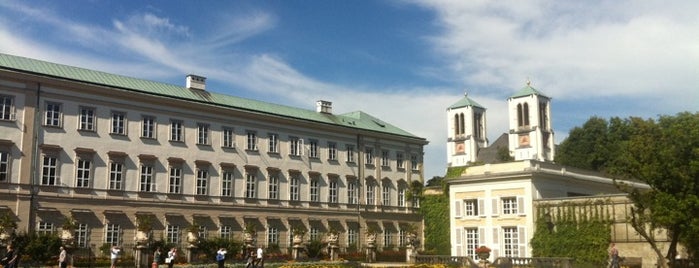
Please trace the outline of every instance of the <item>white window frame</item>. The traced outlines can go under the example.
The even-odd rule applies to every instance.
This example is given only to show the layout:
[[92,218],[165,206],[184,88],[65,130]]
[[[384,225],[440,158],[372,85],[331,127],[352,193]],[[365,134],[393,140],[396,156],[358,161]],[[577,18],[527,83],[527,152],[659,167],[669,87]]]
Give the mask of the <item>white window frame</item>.
[[156,134],[157,129],[156,118],[152,116],[144,116],[142,117],[141,130],[141,137],[143,138],[152,139],[156,139]]
[[50,185],[48,186],[58,185],[59,181],[59,160],[58,156],[51,154],[44,154],[42,158],[42,172],[41,185]]
[[328,197],[328,202],[333,204],[339,202],[339,185],[338,178],[331,178],[329,179],[329,183],[328,192],[329,190]]
[[390,163],[389,152],[388,150],[382,150],[381,162],[381,166],[384,167],[390,167]]
[[269,226],[267,229],[267,246],[274,245],[278,245],[279,243],[279,230],[278,228],[273,226]]
[[196,195],[198,195],[203,196],[208,195],[208,188],[209,172],[208,167],[197,167],[196,170],[196,192],[195,190]]
[[124,186],[125,170],[125,164],[121,161],[110,160],[109,166],[110,164],[109,179],[108,177],[109,183],[109,190],[123,190]]
[[246,150],[251,151],[256,151],[258,150],[257,145],[257,136],[255,131],[246,131]]
[[391,192],[390,188],[391,188],[390,184],[386,182],[383,182],[382,185],[382,205],[385,206],[390,206],[391,204],[391,197],[390,199]]
[[0,121],[12,121],[16,120],[16,115],[15,100],[14,102],[15,97],[10,95],[0,95]]
[[401,152],[397,152],[396,155],[396,163],[397,169],[403,169],[405,168],[404,163],[404,154]]
[[252,172],[246,172],[246,183],[245,198],[251,199],[256,198],[257,198],[257,182],[256,175],[251,173]]
[[279,178],[278,174],[270,174],[268,180],[268,199],[274,200],[278,200],[279,198]]
[[304,142],[303,139],[296,137],[290,137],[289,145],[290,144],[289,150],[289,155],[294,156],[299,156],[303,155],[303,146]]
[[366,166],[367,165],[374,165],[374,156],[373,147],[365,147],[364,158]]
[[318,141],[316,140],[309,140],[309,157],[312,158],[319,158],[319,154]]
[[182,192],[182,188],[183,170],[182,166],[179,164],[172,164],[169,166],[168,187],[168,193],[173,194],[181,194]]
[[366,185],[366,205],[376,205],[375,200],[375,188],[376,188],[375,184],[371,182],[367,182]]
[[62,110],[62,104],[55,102],[45,102],[45,112],[44,125],[52,127],[62,127],[62,119],[63,115]]
[[406,205],[405,199],[406,197],[406,187],[404,186],[400,186],[398,190],[397,203],[398,207],[405,207]]
[[354,155],[354,145],[347,144],[346,147],[346,162],[350,163],[354,163],[355,162]]
[[77,157],[76,162],[76,183],[75,187],[80,188],[89,188],[91,183],[92,177],[92,160],[85,157]]
[[125,112],[112,111],[111,116],[111,121],[110,134],[119,135],[126,135],[127,133],[127,116]]
[[79,115],[78,130],[85,131],[95,131],[96,129],[96,109],[93,107],[87,107],[81,106],[79,109]]
[[184,140],[184,125],[183,121],[179,120],[171,120],[170,123],[170,139],[168,140],[175,142],[183,142]]
[[198,123],[197,126],[197,144],[200,145],[210,145],[210,125],[205,123]]
[[223,127],[222,130],[222,137],[221,139],[222,143],[222,147],[227,148],[235,148],[235,136],[234,129],[229,127]]
[[168,224],[166,228],[166,241],[167,243],[178,244],[180,243],[180,229],[178,225],[174,225]]
[[279,153],[279,143],[278,134],[273,133],[269,133],[271,134],[268,134],[268,152],[271,153]]
[[149,163],[141,163],[140,168],[139,179],[140,177],[139,184],[139,192],[155,192],[155,168],[153,164]]
[[289,200],[292,201],[300,201],[300,178],[293,174],[289,180]]
[[105,225],[105,238],[104,236],[105,241],[104,242],[112,246],[117,246],[121,244],[121,230],[120,225],[111,223],[109,223]]
[[347,188],[348,205],[349,204],[357,204],[357,180],[351,180],[353,181],[348,181]]
[[310,178],[309,187],[309,201],[312,202],[320,202],[320,179],[318,178]]
[[234,172],[231,170],[224,170],[222,171],[221,180],[221,196],[228,197],[229,197],[233,196],[234,178]]
[[329,142],[327,143],[328,149],[328,160],[335,161],[337,160],[337,144],[334,142]]
[[11,155],[9,151],[1,150],[0,151],[0,182],[5,181],[9,181],[10,179]]

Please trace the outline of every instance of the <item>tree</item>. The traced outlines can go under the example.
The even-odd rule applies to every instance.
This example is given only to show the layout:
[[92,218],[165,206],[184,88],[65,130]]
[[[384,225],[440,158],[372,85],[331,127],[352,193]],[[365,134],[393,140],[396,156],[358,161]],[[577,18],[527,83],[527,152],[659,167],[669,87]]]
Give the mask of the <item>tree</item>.
[[442,186],[442,183],[444,178],[440,176],[434,176],[429,180],[427,181],[426,186],[430,187],[435,186]]
[[[609,122],[593,117],[581,128],[574,129],[569,137],[559,147],[557,160],[560,164],[592,169],[604,172],[616,179],[639,180],[649,185],[651,190],[628,189],[619,184],[620,189],[627,191],[634,205],[631,215],[630,224],[653,248],[662,267],[667,267],[664,260],[673,260],[677,254],[677,246],[680,242],[692,249],[697,249],[699,234],[699,218],[695,217],[699,211],[699,113],[684,112],[673,116],[660,116],[657,120],[632,117],[627,119],[613,118]],[[664,257],[655,240],[654,233],[665,229],[671,242]],[[693,256],[697,256],[696,252],[689,252]]]

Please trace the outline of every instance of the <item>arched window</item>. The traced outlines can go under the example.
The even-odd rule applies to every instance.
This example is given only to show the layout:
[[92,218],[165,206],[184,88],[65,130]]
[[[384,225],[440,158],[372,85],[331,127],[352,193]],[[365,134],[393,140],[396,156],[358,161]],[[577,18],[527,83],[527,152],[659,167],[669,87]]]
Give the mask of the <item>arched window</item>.
[[456,114],[454,116],[454,135],[457,136],[459,135],[459,129],[460,131],[459,122],[459,116],[460,115]]
[[460,113],[460,124],[459,122],[460,128],[460,134],[465,134],[465,125],[464,114],[462,113]]
[[524,126],[523,125],[523,111],[522,104],[518,104],[517,107],[517,123],[518,127]]
[[524,103],[523,110],[523,116],[524,126],[529,126],[529,114],[528,103]]

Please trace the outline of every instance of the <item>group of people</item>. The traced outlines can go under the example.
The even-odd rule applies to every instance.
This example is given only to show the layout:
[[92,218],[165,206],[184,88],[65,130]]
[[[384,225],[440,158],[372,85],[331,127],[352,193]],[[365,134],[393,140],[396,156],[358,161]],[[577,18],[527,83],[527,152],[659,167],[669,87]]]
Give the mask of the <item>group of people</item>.
[[258,247],[256,252],[252,249],[249,250],[247,254],[247,259],[246,268],[251,268],[249,267],[255,268],[259,267],[260,268],[264,267],[264,262],[263,255],[264,255],[262,247]]

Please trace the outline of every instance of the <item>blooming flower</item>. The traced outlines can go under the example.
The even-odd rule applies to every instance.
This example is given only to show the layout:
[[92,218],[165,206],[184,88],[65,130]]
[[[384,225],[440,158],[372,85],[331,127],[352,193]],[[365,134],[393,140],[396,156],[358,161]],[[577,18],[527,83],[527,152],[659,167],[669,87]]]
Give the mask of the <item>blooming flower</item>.
[[480,246],[475,249],[476,254],[486,253],[490,253],[491,251],[491,249],[485,246]]

